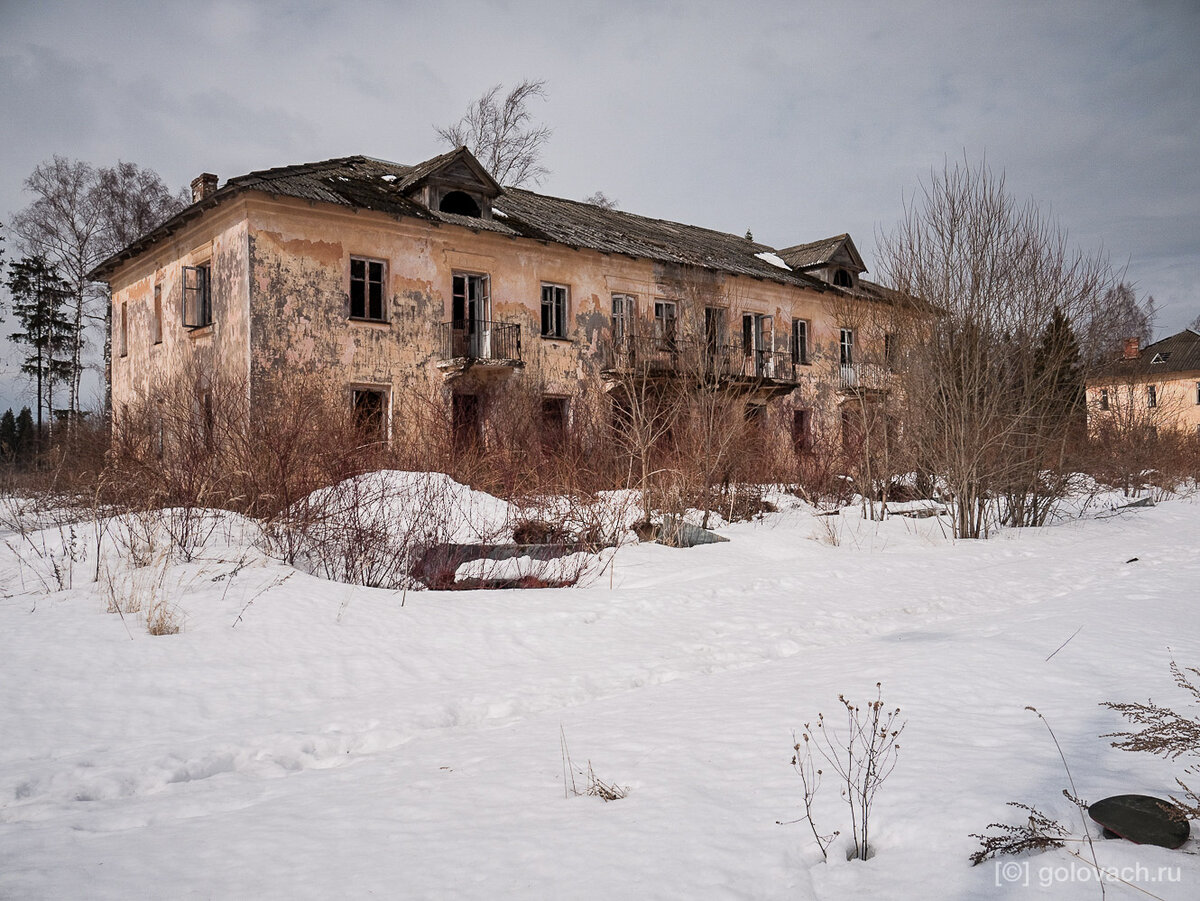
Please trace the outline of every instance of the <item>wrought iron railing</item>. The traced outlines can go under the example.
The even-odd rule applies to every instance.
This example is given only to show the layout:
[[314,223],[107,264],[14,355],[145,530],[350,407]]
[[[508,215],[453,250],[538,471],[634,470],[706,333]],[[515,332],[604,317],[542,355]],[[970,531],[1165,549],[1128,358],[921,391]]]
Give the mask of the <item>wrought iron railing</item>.
[[759,379],[781,382],[796,382],[796,375],[791,353],[761,349],[745,351],[740,343],[718,344],[703,340],[648,336],[625,336],[602,344],[598,349],[602,357],[601,368],[609,371],[665,375],[680,375],[715,378]]
[[886,388],[888,380],[888,371],[886,367],[875,363],[856,363],[852,364],[840,364],[839,371],[839,388],[843,391],[866,390],[876,390]]
[[485,320],[457,320],[439,324],[438,338],[440,351],[440,359],[444,361],[459,359],[496,362],[521,361],[521,337],[519,324]]

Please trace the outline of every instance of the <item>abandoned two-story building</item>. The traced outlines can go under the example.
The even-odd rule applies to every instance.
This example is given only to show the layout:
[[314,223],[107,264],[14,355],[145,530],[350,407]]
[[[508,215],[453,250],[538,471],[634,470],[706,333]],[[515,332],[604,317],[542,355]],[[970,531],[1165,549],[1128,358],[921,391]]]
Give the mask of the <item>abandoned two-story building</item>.
[[385,438],[406,427],[406,413],[419,397],[439,403],[446,426],[454,435],[483,435],[491,398],[506,383],[537,387],[545,429],[571,429],[573,404],[589,386],[609,392],[633,371],[668,378],[702,361],[703,371],[742,395],[751,413],[790,433],[800,451],[809,445],[812,431],[872,389],[889,341],[886,324],[893,310],[884,290],[860,278],[866,269],[848,234],[778,250],[742,237],[498,185],[464,147],[412,166],[357,156],[249,173],[220,186],[212,174],[194,180],[192,205],[99,266],[92,276],[111,285],[113,321],[112,393],[114,412],[146,404],[185,370],[244,383],[251,396],[279,374],[325,372],[344,386],[346,404]]

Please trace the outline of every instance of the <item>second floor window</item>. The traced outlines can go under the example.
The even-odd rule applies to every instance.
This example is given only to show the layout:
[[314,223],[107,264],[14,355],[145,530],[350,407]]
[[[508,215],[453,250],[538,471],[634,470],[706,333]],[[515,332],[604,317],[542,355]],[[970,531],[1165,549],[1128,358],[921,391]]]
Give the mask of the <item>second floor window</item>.
[[795,364],[804,365],[809,364],[808,335],[808,322],[804,320],[793,320],[792,327],[792,353]]
[[628,294],[612,294],[612,332],[614,342],[621,343],[632,337],[635,333],[636,305],[636,297]]
[[197,266],[182,266],[183,282],[183,323],[185,328],[194,329],[210,325],[213,321],[211,291],[211,265],[207,263]]
[[661,349],[674,351],[676,344],[676,303],[669,301],[655,300],[655,318],[654,325],[656,342]]
[[385,267],[383,261],[352,257],[350,264],[350,318],[380,321],[385,321],[383,296],[384,274]]
[[541,290],[541,333],[542,337],[559,338],[567,338],[567,320],[568,292],[565,286],[549,284],[543,284]]
[[852,366],[854,362],[853,357],[853,347],[854,341],[853,334],[853,330],[843,327],[840,331],[839,354],[839,361],[841,366]]
[[1110,409],[1110,405],[1109,392],[1107,388],[1100,389],[1099,400],[1099,406],[1101,410],[1106,411]]
[[1153,385],[1147,386],[1148,407],[1153,408],[1157,407],[1157,388]]

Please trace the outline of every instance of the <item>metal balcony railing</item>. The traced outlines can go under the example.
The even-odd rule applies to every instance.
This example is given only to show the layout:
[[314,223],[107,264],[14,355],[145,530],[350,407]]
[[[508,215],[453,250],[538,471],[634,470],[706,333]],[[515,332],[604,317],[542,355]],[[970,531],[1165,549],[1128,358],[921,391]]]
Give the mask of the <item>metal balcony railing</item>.
[[740,343],[716,344],[702,340],[647,336],[626,336],[601,344],[602,369],[615,372],[689,376],[708,378],[756,379],[790,383],[796,381],[795,367],[790,353],[764,350],[744,351]]
[[843,391],[868,390],[879,390],[887,387],[888,377],[888,369],[882,365],[871,363],[855,363],[853,364],[841,364],[839,368],[839,388]]
[[471,361],[510,362],[521,362],[521,337],[519,324],[485,320],[459,320],[440,323],[438,327],[439,358],[444,361],[460,359]]

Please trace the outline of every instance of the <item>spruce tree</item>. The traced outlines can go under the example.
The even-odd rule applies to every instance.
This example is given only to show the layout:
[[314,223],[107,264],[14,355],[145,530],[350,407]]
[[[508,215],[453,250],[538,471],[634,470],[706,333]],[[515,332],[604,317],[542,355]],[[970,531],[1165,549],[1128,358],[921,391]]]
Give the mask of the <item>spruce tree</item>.
[[10,407],[0,418],[0,459],[7,463],[11,463],[15,455],[17,442],[16,419]]
[[42,256],[26,257],[11,264],[7,282],[12,298],[12,314],[23,329],[10,335],[10,340],[29,349],[21,360],[21,371],[35,380],[37,392],[37,434],[41,437],[43,429],[43,410],[53,417],[53,387],[56,382],[70,379],[72,371],[69,355],[71,345],[72,325],[66,311],[71,296],[69,287]]
[[27,462],[34,453],[36,442],[35,426],[30,408],[25,405],[16,419],[16,438],[14,451],[15,459],[18,465]]

